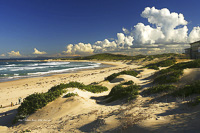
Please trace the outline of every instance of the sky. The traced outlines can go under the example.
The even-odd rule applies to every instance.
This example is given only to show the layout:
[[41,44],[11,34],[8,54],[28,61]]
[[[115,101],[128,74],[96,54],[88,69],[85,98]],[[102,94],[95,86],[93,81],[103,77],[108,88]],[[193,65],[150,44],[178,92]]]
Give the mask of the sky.
[[0,0],[0,58],[17,57],[55,56],[74,56],[79,55],[84,56],[99,53],[119,53],[131,55],[144,54],[153,54],[169,52],[182,53],[185,48],[189,47],[189,43],[200,40],[200,10],[199,10],[200,1],[196,0],[124,0]]

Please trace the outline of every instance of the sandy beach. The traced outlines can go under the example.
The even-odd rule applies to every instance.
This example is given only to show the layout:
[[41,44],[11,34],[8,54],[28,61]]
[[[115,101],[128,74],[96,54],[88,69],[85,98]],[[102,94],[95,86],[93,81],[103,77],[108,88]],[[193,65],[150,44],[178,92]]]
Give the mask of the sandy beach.
[[57,85],[61,83],[67,83],[71,81],[75,81],[84,83],[85,84],[89,84],[93,82],[99,82],[105,79],[103,78],[113,73],[132,68],[135,68],[139,66],[129,65],[124,64],[126,63],[118,62],[100,62],[106,64],[113,65],[113,67],[92,69],[84,69],[80,71],[77,71],[65,74],[51,75],[53,76],[38,77],[22,79],[11,81],[5,82],[1,82],[0,85],[0,95],[1,101],[0,105],[4,106],[8,106],[11,102],[15,103],[18,102],[18,98],[20,97],[24,98],[29,95],[37,92],[39,93],[48,91],[51,87]]
[[[141,66],[126,62],[121,61],[119,62],[108,62],[104,61],[103,63],[113,65],[112,67],[97,69],[90,69],[73,73],[54,75],[46,77],[41,77],[24,79],[0,83],[1,87],[0,91],[1,103],[4,107],[0,109],[0,132],[19,132],[29,130],[34,133],[43,132],[41,133],[52,132],[114,132],[112,133],[120,132],[124,132],[128,133],[133,132],[162,132],[163,130],[167,132],[176,131],[195,131],[199,128],[198,123],[200,114],[198,110],[199,106],[195,108],[189,109],[186,103],[185,99],[166,97],[164,95],[152,96],[147,96],[139,95],[136,99],[129,103],[122,100],[119,100],[109,103],[104,102],[103,97],[109,94],[110,90],[119,83],[131,80],[135,83],[142,86],[141,92],[151,85],[151,77],[156,71],[156,70],[144,68],[140,68]],[[87,85],[93,82],[97,82],[99,85],[106,86],[109,90],[102,93],[93,93],[74,88],[69,88],[68,92],[78,93],[78,96],[67,98],[61,97],[57,99],[28,117],[27,119],[13,126],[11,124],[16,113],[16,109],[20,106],[16,105],[10,108],[10,102],[17,103],[19,97],[25,98],[27,96],[36,92],[40,93],[48,91],[53,86],[63,83],[67,83],[71,81],[76,81],[81,82]],[[110,75],[125,70],[132,69],[134,68],[141,73],[136,77],[128,75],[121,75],[110,82],[108,81],[104,81],[104,78]],[[200,76],[199,69],[194,69],[195,73],[193,76],[194,78]],[[191,70],[186,70],[182,79],[186,80],[187,77]],[[5,116],[5,111],[8,115]]]
[[[13,116],[16,114],[16,110],[19,106],[20,105],[16,105],[12,107],[11,106],[11,102],[15,103],[14,104],[18,103],[18,98],[21,97],[22,99],[27,97],[29,95],[35,93],[47,92],[50,88],[61,83],[67,83],[71,81],[76,81],[81,82],[85,84],[89,84],[93,82],[98,82],[103,81],[105,77],[109,76],[110,74],[124,70],[125,70],[138,67],[139,66],[131,65],[127,65],[126,63],[120,62],[100,62],[105,64],[114,65],[111,67],[93,69],[89,69],[80,71],[76,71],[71,73],[54,75],[50,76],[21,79],[12,81],[2,82],[0,84],[0,99],[1,103],[0,104],[3,108],[0,109],[0,113],[1,115],[0,120],[0,124],[4,126],[9,126],[11,125]],[[4,112],[8,112],[10,111],[12,112],[10,118],[5,120],[3,117],[4,113]]]

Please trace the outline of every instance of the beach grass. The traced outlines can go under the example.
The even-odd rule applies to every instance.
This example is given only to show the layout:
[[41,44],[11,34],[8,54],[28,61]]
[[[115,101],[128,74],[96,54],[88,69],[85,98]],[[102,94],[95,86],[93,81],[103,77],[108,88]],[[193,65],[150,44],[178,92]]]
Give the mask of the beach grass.
[[[132,83],[130,84],[130,82],[126,82],[121,84],[120,84],[113,87],[110,92],[106,97],[107,98],[108,98],[110,99],[106,102],[111,102],[117,100],[124,99],[122,98],[127,98],[128,102],[129,101],[137,97],[138,93],[139,95],[138,91],[140,88],[140,86]],[[123,85],[125,84],[129,84],[130,85],[125,86]]]
[[[83,83],[75,82],[69,82],[71,83],[57,85],[57,86],[52,87],[48,92],[44,93],[35,93],[26,97],[22,103],[17,110],[18,112],[13,122],[14,123],[18,122],[20,120],[18,119],[23,119],[27,117],[29,115],[33,113],[39,109],[40,109],[48,104],[48,103],[53,101],[59,97],[68,90],[66,89],[69,88],[77,88],[83,90],[89,91],[93,93],[99,93],[105,91],[109,90],[108,89],[107,87],[96,85],[84,85]],[[72,94],[68,94],[67,96],[74,95]]]
[[195,59],[197,60],[186,62],[178,63],[173,65],[166,69],[161,70],[157,73],[153,76],[155,76],[154,81],[154,83],[160,84],[164,84],[177,82],[181,79],[180,78],[183,74],[183,70],[187,68],[199,68],[200,66],[200,59]]
[[118,73],[114,73],[104,79],[110,81],[117,77],[117,76],[125,74],[126,75],[130,75],[135,77],[139,74],[135,71],[133,70],[126,70],[128,71],[123,71]]
[[163,84],[159,85],[153,86],[143,91],[144,94],[149,94],[147,95],[151,94],[155,94],[157,93],[168,92],[175,91],[176,90],[176,86],[172,85]]

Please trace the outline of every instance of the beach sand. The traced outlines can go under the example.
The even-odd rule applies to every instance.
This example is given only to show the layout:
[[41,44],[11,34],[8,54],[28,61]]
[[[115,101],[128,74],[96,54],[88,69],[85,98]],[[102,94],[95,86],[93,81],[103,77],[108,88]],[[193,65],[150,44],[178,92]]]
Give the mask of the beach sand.
[[46,92],[52,87],[61,83],[67,83],[71,81],[75,81],[84,83],[85,84],[89,84],[93,82],[98,82],[103,81],[105,77],[109,76],[110,74],[124,70],[125,70],[138,67],[139,66],[131,65],[127,65],[126,63],[120,62],[111,62],[107,61],[109,62],[100,62],[106,64],[113,65],[112,67],[88,69],[87,70],[77,71],[71,73],[54,75],[50,76],[42,77],[29,78],[16,80],[13,81],[3,82],[0,83],[0,105],[4,106],[0,110],[1,117],[0,118],[0,125],[11,125],[11,119],[9,119],[5,122],[3,118],[4,112],[12,111],[12,115],[16,114],[16,110],[19,106],[20,105],[16,105],[12,107],[11,106],[11,102],[15,103],[14,104],[18,103],[18,98],[20,97],[24,98],[31,94],[36,93]]
[[[141,92],[151,85],[151,76],[157,71],[145,68],[136,70],[141,72],[137,77],[126,75],[120,75],[110,82],[104,80],[104,78],[114,73],[125,70],[142,67],[126,62],[101,62],[104,63],[115,65],[115,66],[107,68],[85,70],[74,73],[54,75],[53,76],[24,79],[1,83],[1,99],[3,106],[9,106],[11,101],[12,102],[16,103],[19,97],[25,98],[27,96],[35,92],[45,92],[53,86],[62,83],[66,83],[73,81],[83,82],[85,84],[89,84],[93,82],[98,82],[99,85],[105,86],[110,90],[105,92],[96,94],[75,88],[69,88],[67,93],[71,92],[76,93],[80,96],[65,98],[61,97],[57,99],[28,117],[26,120],[11,127],[9,127],[19,105],[12,107],[6,107],[1,109],[0,125],[0,132],[19,132],[24,131],[27,129],[34,133],[43,132],[41,133],[52,132],[114,132],[112,133],[121,132],[131,133],[134,132],[171,132],[198,131],[199,129],[198,123],[200,114],[199,110],[200,106],[190,109],[185,103],[184,99],[178,99],[170,97],[165,97],[164,95],[152,96],[144,96],[140,95],[134,100],[128,103],[122,100],[106,103],[103,99],[104,96],[108,95],[112,87],[122,82],[131,80],[135,83],[142,86]],[[185,79],[192,70],[186,70],[183,79]],[[4,112],[9,112],[7,116],[3,116]]]

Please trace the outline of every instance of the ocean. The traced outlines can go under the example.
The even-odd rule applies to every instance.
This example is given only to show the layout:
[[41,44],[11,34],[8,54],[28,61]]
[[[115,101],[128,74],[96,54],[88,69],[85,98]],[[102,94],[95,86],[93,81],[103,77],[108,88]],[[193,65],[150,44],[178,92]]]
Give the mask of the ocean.
[[8,81],[23,78],[36,77],[50,75],[62,73],[67,73],[75,71],[75,70],[88,69],[100,67],[104,66],[103,65],[103,64],[91,62],[55,62],[57,61],[52,62],[48,62],[36,60],[1,60],[0,63],[0,82]]

